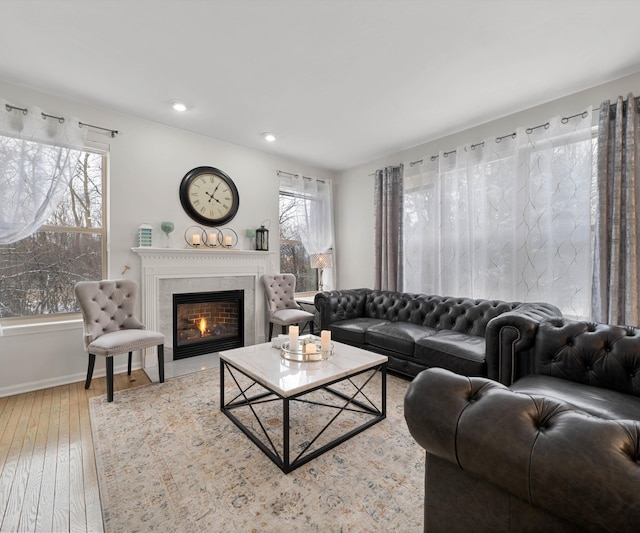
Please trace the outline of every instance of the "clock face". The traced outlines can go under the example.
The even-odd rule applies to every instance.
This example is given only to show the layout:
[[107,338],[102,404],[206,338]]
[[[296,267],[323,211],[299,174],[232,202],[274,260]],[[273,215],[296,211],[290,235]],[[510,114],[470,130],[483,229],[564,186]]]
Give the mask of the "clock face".
[[197,167],[186,174],[180,185],[180,199],[184,209],[191,218],[206,225],[217,225],[226,223],[236,215],[239,205],[239,195],[233,180],[223,172],[213,167]]

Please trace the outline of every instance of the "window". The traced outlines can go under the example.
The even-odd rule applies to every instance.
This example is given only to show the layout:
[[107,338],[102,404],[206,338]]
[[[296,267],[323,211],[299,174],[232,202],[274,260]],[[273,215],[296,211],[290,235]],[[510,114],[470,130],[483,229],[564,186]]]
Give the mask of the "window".
[[497,139],[488,138],[481,144],[464,146],[422,161],[418,172],[404,179],[404,291],[530,302],[542,301],[556,304],[566,317],[583,318],[590,316],[593,205],[592,201],[594,145],[590,114],[578,121],[554,119],[543,128],[519,129],[517,134]]
[[280,243],[280,273],[293,273],[296,277],[296,292],[303,292],[317,291],[318,286],[318,270],[311,268],[309,255],[303,246],[298,221],[297,212],[302,203],[314,201],[309,197],[305,197],[292,192],[281,189],[279,197],[279,221]]
[[105,154],[89,151],[80,152],[77,168],[63,201],[54,213],[36,233],[15,243],[0,246],[0,319],[38,317],[79,312],[73,289],[76,282],[83,280],[104,278],[106,273],[106,240],[104,195],[107,158]]

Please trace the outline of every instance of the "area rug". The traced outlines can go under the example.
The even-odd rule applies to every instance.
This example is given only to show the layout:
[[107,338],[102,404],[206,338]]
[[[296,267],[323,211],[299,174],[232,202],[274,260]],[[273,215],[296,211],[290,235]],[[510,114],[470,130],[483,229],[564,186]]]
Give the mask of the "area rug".
[[[286,475],[220,411],[219,370],[215,369],[173,378],[164,383],[116,392],[115,401],[109,404],[104,396],[90,399],[90,410],[105,532],[159,531],[166,532],[266,532],[299,531],[341,532],[422,531],[424,491],[424,453],[409,434],[403,415],[403,399],[409,382],[392,376],[387,380],[387,418]],[[348,428],[353,421],[346,419],[341,426]]]

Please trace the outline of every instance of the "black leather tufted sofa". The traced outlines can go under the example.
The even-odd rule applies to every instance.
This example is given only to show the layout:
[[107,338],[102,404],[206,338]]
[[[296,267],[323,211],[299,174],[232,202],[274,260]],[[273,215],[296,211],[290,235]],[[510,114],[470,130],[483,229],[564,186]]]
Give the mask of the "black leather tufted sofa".
[[320,316],[321,328],[331,330],[333,340],[389,356],[388,368],[392,373],[412,378],[427,367],[442,367],[468,376],[486,376],[508,384],[518,375],[529,372],[529,368],[520,368],[522,362],[529,359],[516,357],[518,353],[531,351],[539,320],[552,316],[561,316],[561,312],[553,305],[541,303],[525,303],[439,296],[364,289],[325,291],[316,295],[315,304]]
[[532,373],[519,379],[509,387],[488,379],[462,376],[440,369],[425,370],[411,383],[405,398],[405,416],[410,432],[426,452],[425,531],[603,531],[622,532],[640,531],[640,329],[556,318],[542,321],[536,335]]

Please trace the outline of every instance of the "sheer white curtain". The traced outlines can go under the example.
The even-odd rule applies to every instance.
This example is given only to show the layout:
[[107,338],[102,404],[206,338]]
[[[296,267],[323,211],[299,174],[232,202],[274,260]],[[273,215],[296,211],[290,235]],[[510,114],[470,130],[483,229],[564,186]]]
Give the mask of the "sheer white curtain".
[[325,290],[330,290],[334,288],[335,261],[332,197],[332,184],[331,180],[305,177],[301,175],[294,175],[286,186],[290,188],[297,197],[305,199],[301,202],[297,202],[295,215],[304,248],[309,255],[330,252],[333,256],[333,267],[323,269],[322,274],[322,284]]
[[87,129],[80,127],[78,120],[67,118],[62,122],[56,118],[44,117],[40,109],[31,106],[26,114],[21,110],[8,107],[6,100],[0,99],[0,244],[7,244],[18,241],[34,233],[57,208],[74,174],[80,153],[86,139]]
[[557,305],[565,315],[585,318],[590,316],[592,154],[591,109],[579,116],[564,120],[556,116],[543,126],[530,129],[519,129],[512,135],[500,138],[489,138],[478,144],[462,146],[451,152],[442,152],[409,169],[405,178],[404,246],[405,250],[405,291],[517,301],[545,301]]

